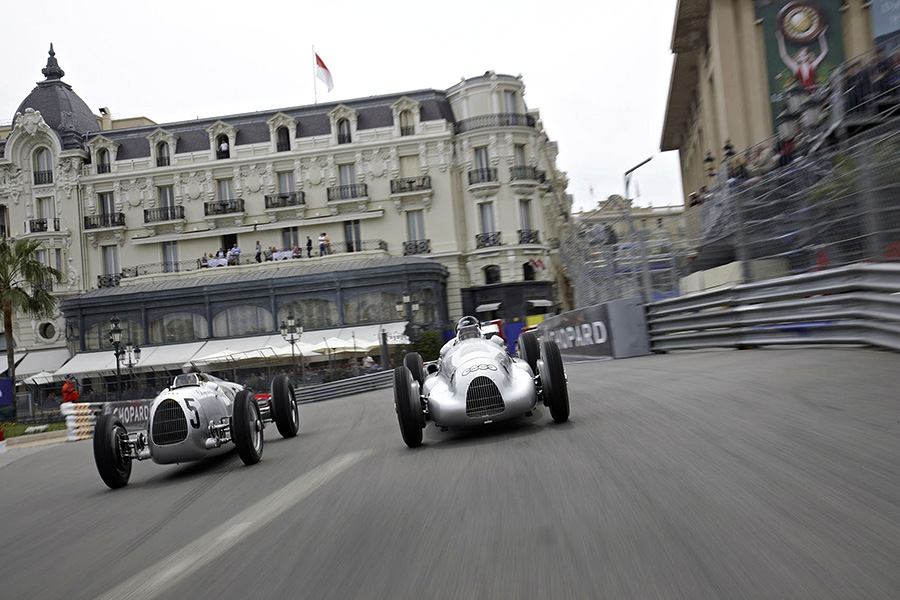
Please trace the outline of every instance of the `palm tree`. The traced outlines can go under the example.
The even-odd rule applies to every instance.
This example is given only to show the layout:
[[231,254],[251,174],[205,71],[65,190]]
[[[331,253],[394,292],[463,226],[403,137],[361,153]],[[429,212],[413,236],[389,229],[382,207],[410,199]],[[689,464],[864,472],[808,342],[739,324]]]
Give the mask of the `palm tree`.
[[[2,308],[9,376],[12,380],[15,390],[15,365],[12,321],[14,313],[21,312],[32,318],[50,317],[57,306],[57,299],[50,292],[52,280],[62,280],[62,272],[43,263],[36,259],[36,252],[40,249],[41,241],[33,239],[18,239],[2,238],[0,242],[0,304]],[[13,400],[14,419],[17,419],[16,404]]]

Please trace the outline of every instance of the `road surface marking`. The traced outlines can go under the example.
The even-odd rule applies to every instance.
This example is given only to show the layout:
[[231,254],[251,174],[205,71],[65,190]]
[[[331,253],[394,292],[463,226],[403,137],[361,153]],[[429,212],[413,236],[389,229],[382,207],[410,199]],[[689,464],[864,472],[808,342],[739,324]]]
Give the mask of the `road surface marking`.
[[272,521],[285,511],[301,501],[357,462],[369,455],[372,451],[363,451],[343,455],[332,459],[266,497],[165,559],[153,565],[99,597],[99,600],[143,599],[157,596],[184,578],[232,549],[247,532],[257,531]]

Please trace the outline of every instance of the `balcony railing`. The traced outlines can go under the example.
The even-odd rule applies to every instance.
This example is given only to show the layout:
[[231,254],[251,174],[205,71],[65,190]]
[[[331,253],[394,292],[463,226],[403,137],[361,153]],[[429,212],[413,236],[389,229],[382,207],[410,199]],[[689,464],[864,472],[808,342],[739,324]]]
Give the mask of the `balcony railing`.
[[115,212],[117,213],[108,213],[97,215],[84,216],[84,229],[91,229],[115,227],[125,227],[125,217],[124,213]]
[[216,153],[216,158],[219,159],[226,159],[230,158],[230,152],[227,150],[218,150]]
[[213,216],[235,214],[244,212],[244,199],[230,199],[230,200],[211,202],[206,202],[204,205],[204,212],[205,216]]
[[431,189],[431,179],[428,175],[416,177],[391,180],[391,193],[395,194],[420,191]]
[[118,287],[121,279],[121,274],[108,274],[104,275],[98,275],[98,288]]
[[34,185],[40,185],[49,184],[53,183],[53,173],[51,169],[47,171],[34,171]]
[[111,171],[111,165],[108,163],[100,163],[98,164],[97,165],[97,173],[99,174],[103,174],[110,173]]
[[168,207],[164,207],[144,210],[144,223],[153,223],[184,219],[184,206],[170,206]]
[[494,127],[526,127],[535,128],[535,119],[528,115],[513,113],[499,113],[478,116],[461,120],[455,124],[456,133],[462,133],[478,129]]
[[545,172],[530,166],[515,166],[510,168],[510,179],[513,181],[536,181],[542,184],[545,180]]
[[305,206],[305,192],[298,192],[282,193],[265,196],[265,208],[268,209],[282,208],[298,206]]
[[518,230],[519,244],[540,244],[539,234],[538,230],[525,229],[521,230]]
[[290,150],[291,149],[291,145],[289,141],[287,142],[277,142],[276,144],[276,148],[277,152],[285,152]]
[[353,185],[349,185],[330,187],[327,188],[327,197],[328,201],[343,200],[361,198],[367,197],[367,184],[355,184]]
[[401,136],[410,136],[415,134],[415,127],[413,126],[401,126],[400,128],[400,132]]
[[485,233],[476,234],[476,247],[477,249],[502,245],[501,232],[489,232]]
[[338,144],[347,144],[351,143],[351,135],[349,134],[338,134]]
[[426,254],[431,252],[431,248],[430,239],[423,240],[417,240],[405,241],[403,244],[403,255],[409,255]]
[[29,231],[32,233],[38,233],[50,231],[59,232],[59,218],[54,218],[50,219],[44,218],[40,219],[33,219],[29,220]]
[[157,167],[162,167],[169,166],[170,164],[170,157],[168,156],[158,156],[156,160],[157,164]]
[[122,279],[137,277],[143,275],[153,275],[178,272],[193,271],[200,269],[200,259],[187,259],[187,260],[152,263],[123,268],[120,275]]
[[379,239],[374,239],[370,240],[354,240],[337,243],[332,242],[328,255],[347,252],[375,251],[379,250],[387,252],[388,246],[386,241]]
[[498,182],[497,169],[492,167],[490,168],[485,168],[470,170],[468,173],[469,185],[474,185],[486,183]]

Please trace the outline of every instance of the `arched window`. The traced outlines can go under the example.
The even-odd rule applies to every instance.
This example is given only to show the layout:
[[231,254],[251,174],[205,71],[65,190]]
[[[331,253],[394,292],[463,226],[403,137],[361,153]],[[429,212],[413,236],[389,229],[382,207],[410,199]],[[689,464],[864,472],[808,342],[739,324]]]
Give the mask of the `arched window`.
[[288,314],[293,314],[298,325],[302,325],[305,330],[333,327],[339,324],[339,318],[337,305],[329,300],[319,299],[305,299],[303,300],[295,301],[283,307],[279,312],[279,322],[286,321]]
[[535,281],[535,272],[534,268],[530,262],[523,263],[523,281]]
[[177,312],[155,319],[151,322],[149,331],[150,343],[159,344],[196,341],[208,338],[208,326],[205,318],[197,314],[185,312]]
[[351,142],[351,138],[350,123],[347,119],[341,119],[338,123],[338,144],[346,144]]
[[229,140],[227,135],[221,134],[223,135],[218,136],[216,143],[216,153],[217,159],[225,159],[230,158],[230,147]]
[[409,110],[405,110],[400,113],[400,132],[401,136],[413,135],[415,132],[414,120],[412,112]]
[[157,166],[160,167],[169,166],[170,162],[169,147],[167,142],[160,142],[157,146],[156,150],[157,152]]
[[347,301],[344,305],[344,324],[369,323],[381,323],[398,319],[395,306],[400,299],[399,295],[383,292],[372,292],[357,296]]
[[488,285],[500,283],[501,279],[501,271],[499,266],[495,265],[489,265],[484,268],[485,284]]
[[277,133],[277,144],[276,151],[281,152],[289,151],[291,146],[289,136],[289,132],[287,128],[282,126],[278,128]]
[[107,149],[100,149],[97,153],[97,173],[99,174],[110,173],[111,170],[109,153]]
[[252,306],[235,306],[222,311],[213,318],[213,337],[227,337],[259,334],[273,331],[272,315],[269,311],[263,308]]
[[35,151],[33,168],[34,172],[34,181],[35,185],[49,184],[53,182],[52,161],[50,151],[46,148],[41,148]]
[[[113,348],[110,337],[111,324],[106,319],[88,328],[85,338],[85,346],[86,350],[92,350],[109,349]],[[122,340],[123,344],[129,341],[135,344],[144,344],[143,328],[139,322],[126,319],[121,319],[118,326],[122,329]]]

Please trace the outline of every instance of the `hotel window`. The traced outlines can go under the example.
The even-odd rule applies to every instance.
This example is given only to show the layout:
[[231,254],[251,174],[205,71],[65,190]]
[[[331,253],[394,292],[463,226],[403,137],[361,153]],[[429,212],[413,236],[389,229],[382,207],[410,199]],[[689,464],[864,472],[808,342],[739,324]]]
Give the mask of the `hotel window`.
[[414,120],[412,112],[409,110],[405,110],[400,113],[400,132],[401,136],[413,135],[415,132]]
[[233,184],[233,179],[223,179],[217,180],[217,185],[218,201],[223,202],[234,201]]
[[177,241],[171,241],[169,242],[162,242],[161,245],[164,272],[169,273],[174,272],[178,272],[178,252]]
[[295,226],[282,229],[282,246],[285,251],[292,249],[294,245],[300,246],[300,239],[298,227]]
[[278,175],[278,189],[280,194],[289,194],[295,192],[293,172],[281,172],[276,175]]
[[33,159],[34,181],[35,185],[49,184],[53,182],[52,164],[50,151],[46,148],[40,148],[35,153]]
[[160,209],[165,209],[169,212],[172,212],[175,206],[174,191],[173,186],[162,186],[158,188],[158,205]]
[[276,150],[280,152],[290,151],[290,146],[289,132],[287,128],[282,126],[278,128],[276,135]]
[[338,144],[346,144],[351,142],[351,135],[350,124],[349,120],[345,119],[341,119],[338,123]]
[[504,105],[504,111],[507,113],[517,113],[517,100],[515,91],[503,91]]
[[341,186],[349,186],[356,184],[355,163],[351,163],[349,164],[339,165],[339,177]]
[[487,147],[479,147],[475,149],[475,156],[476,168],[480,170],[483,169],[488,169],[490,166],[489,156]]
[[347,252],[360,251],[361,249],[361,233],[359,220],[353,220],[351,221],[344,222],[344,237],[345,239]]
[[10,234],[9,227],[9,221],[8,210],[6,206],[0,206],[0,237],[6,237]]
[[103,274],[108,275],[114,275],[119,274],[119,270],[118,247],[115,245],[102,246],[102,262]]
[[520,199],[519,203],[520,211],[520,221],[522,230],[532,230],[533,228],[531,212],[531,201],[527,199]]
[[406,213],[407,218],[408,240],[411,241],[425,240],[426,238],[424,228],[424,210],[411,210]]
[[160,167],[169,166],[170,164],[169,148],[167,142],[160,142],[157,146],[157,166]]
[[514,148],[515,156],[515,162],[516,166],[526,166],[525,157],[525,146],[520,144],[516,144]]
[[488,285],[499,283],[501,282],[501,274],[500,267],[496,265],[489,265],[484,268],[485,284]]
[[97,194],[102,215],[112,215],[116,212],[115,209],[114,194],[111,192]]
[[481,233],[491,233],[496,231],[495,224],[493,206],[493,202],[484,202],[479,205],[479,210],[481,225]]
[[110,164],[110,158],[108,150],[104,149],[100,149],[97,153],[97,173],[100,174],[110,173],[111,169]]
[[219,135],[216,141],[216,155],[217,159],[225,159],[230,158],[230,148],[228,136],[224,135]]
[[56,269],[61,271],[63,270],[62,249],[54,249],[55,265]]

